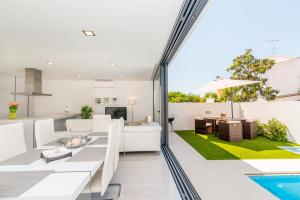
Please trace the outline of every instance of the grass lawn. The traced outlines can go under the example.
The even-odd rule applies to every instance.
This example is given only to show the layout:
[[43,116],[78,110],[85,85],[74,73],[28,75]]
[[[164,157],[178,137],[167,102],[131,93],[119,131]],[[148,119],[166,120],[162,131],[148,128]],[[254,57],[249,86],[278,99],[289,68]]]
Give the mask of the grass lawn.
[[278,146],[295,146],[295,144],[284,142],[280,142],[272,141],[264,137],[259,137],[254,140],[245,140],[238,142],[227,142],[219,139],[210,134],[211,135],[202,135],[198,134],[196,135],[194,131],[176,131],[178,135],[184,139],[188,143],[197,151],[208,160],[228,160],[251,159],[287,159],[300,158],[299,154],[292,153],[282,149],[278,148]]

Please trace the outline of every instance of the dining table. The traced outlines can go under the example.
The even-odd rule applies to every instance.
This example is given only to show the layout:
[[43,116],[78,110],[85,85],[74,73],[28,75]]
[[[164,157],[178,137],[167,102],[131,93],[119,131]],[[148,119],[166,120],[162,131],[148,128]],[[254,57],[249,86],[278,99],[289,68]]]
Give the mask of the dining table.
[[77,148],[71,148],[72,157],[65,158],[47,163],[41,157],[42,151],[57,148],[61,145],[55,141],[42,146],[35,149],[0,162],[0,200],[74,200],[84,195],[84,199],[91,200],[90,183],[91,179],[104,163],[108,139],[105,133],[92,133],[88,135],[91,139],[87,145]]
[[218,130],[218,123],[221,121],[227,122],[228,121],[240,121],[245,119],[243,118],[233,118],[229,117],[215,116],[207,116],[209,117],[204,117],[204,118],[208,123],[212,123],[213,129],[213,133],[215,134]]

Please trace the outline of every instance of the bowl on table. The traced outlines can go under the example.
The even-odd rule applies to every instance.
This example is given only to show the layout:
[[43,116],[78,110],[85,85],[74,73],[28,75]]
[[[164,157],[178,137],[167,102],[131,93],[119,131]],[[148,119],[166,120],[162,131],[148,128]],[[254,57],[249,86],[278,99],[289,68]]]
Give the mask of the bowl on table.
[[60,144],[66,147],[67,148],[78,148],[83,146],[87,144],[91,141],[91,137],[83,136],[70,136],[72,137],[68,137],[62,138],[56,141]]

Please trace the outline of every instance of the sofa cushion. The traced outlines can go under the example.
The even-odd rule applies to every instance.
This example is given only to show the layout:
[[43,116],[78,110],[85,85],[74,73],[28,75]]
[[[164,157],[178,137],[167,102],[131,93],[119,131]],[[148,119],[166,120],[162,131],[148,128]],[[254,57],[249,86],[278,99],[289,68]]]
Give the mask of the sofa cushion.
[[144,123],[140,125],[136,126],[124,126],[124,132],[159,132],[163,129],[161,127],[158,123],[154,122],[151,122],[153,123]]

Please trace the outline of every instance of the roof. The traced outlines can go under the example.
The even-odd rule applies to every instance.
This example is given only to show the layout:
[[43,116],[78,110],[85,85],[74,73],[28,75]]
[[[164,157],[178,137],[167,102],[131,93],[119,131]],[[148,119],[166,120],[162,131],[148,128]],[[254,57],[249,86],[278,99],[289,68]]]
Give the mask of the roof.
[[276,63],[279,63],[288,61],[299,58],[300,57],[283,57],[275,56],[271,56],[267,58],[275,60]]

